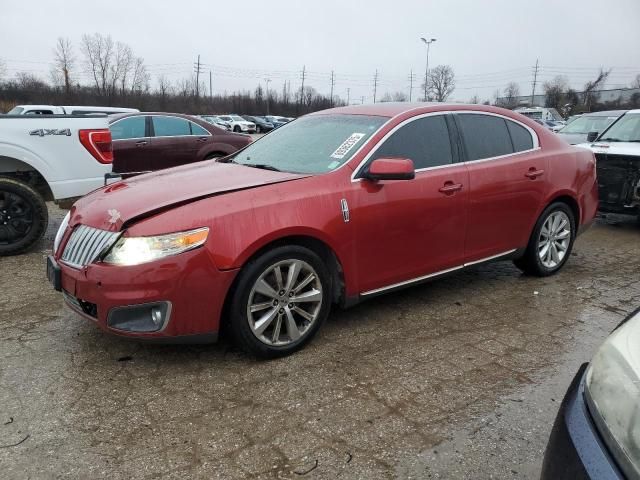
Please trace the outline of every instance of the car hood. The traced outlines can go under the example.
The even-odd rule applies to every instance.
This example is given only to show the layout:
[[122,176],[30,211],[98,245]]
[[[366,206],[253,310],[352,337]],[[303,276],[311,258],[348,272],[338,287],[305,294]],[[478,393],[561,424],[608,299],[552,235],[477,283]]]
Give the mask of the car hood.
[[585,142],[587,138],[587,134],[575,133],[564,133],[561,131],[557,132],[560,138],[561,138],[568,142],[568,143],[573,145],[578,144]]
[[82,224],[106,230],[117,231],[121,230],[137,220],[171,208],[212,196],[308,177],[310,175],[271,171],[234,164],[205,161],[134,177],[115,183],[92,192],[75,203],[71,211],[70,226]]
[[621,155],[636,156],[640,157],[640,143],[636,142],[596,142],[592,143],[584,143],[575,146],[577,146],[589,149],[595,153],[614,155]]

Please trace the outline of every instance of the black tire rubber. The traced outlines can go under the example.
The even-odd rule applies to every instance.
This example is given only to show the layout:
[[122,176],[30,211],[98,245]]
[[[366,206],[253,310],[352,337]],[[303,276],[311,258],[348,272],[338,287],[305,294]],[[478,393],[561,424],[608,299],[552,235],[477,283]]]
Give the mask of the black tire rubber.
[[[560,202],[555,202],[550,205],[543,211],[535,225],[525,252],[522,257],[514,260],[514,265],[526,274],[534,276],[543,277],[552,275],[558,272],[564,265],[569,258],[571,254],[576,234],[576,221],[574,213],[566,203]],[[537,245],[542,227],[545,221],[550,214],[559,210],[567,214],[571,225],[571,234],[570,243],[566,253],[563,259],[556,267],[550,268],[544,266],[539,258]]]
[[25,236],[14,242],[5,244],[0,242],[0,256],[8,256],[23,253],[35,245],[43,236],[48,225],[48,210],[45,202],[41,195],[32,187],[20,181],[10,178],[4,177],[0,177],[0,196],[2,192],[10,192],[18,195],[27,202],[33,211],[33,222]]
[[205,160],[209,160],[226,156],[225,154],[217,152],[212,152],[214,153],[207,154],[204,159]]
[[[273,249],[248,262],[242,269],[233,289],[228,307],[230,329],[237,344],[245,351],[258,357],[266,359],[286,356],[300,349],[312,339],[328,316],[331,308],[332,300],[332,293],[331,276],[325,264],[319,256],[311,250],[300,246],[281,246]],[[249,297],[252,287],[259,276],[270,266],[280,261],[288,259],[297,259],[305,261],[315,269],[322,284],[324,295],[318,318],[313,326],[297,341],[285,346],[274,346],[268,345],[259,340],[252,331],[246,314]]]
[[239,133],[241,132],[241,128],[239,126],[235,126],[233,129],[233,130],[235,133]]

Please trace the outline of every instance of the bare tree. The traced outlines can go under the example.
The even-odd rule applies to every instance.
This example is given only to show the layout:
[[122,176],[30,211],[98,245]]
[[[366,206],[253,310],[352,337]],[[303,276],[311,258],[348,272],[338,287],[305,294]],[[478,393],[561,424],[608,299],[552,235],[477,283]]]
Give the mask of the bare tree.
[[520,90],[519,85],[515,82],[509,82],[505,88],[503,94],[504,106],[511,109],[516,107],[518,102],[518,98],[520,95]]
[[406,102],[408,99],[407,95],[403,92],[398,91],[394,93],[392,97],[393,101],[398,102]]
[[434,99],[439,102],[445,101],[455,89],[455,75],[453,69],[448,65],[440,65],[429,71],[429,88]]
[[0,59],[0,83],[6,75],[7,69],[6,70],[6,65],[3,59],[1,57]]
[[[134,57],[132,49],[127,45],[121,42],[117,42],[116,47],[115,60],[114,64],[111,68],[111,73],[114,91],[115,89],[115,83],[118,82],[120,90],[120,95],[125,96],[127,92],[128,86],[127,81],[131,72],[134,67]],[[130,89],[133,90],[133,83]]]
[[104,36],[98,33],[92,35],[86,34],[82,36],[82,48],[86,63],[86,69],[92,78],[96,88],[101,95],[107,97],[111,96],[112,74],[114,51],[114,43],[111,36]]
[[74,75],[75,63],[75,57],[72,44],[68,38],[58,37],[56,45],[54,49],[54,63],[51,70],[51,77],[55,85],[59,85],[64,87],[64,91],[68,95],[71,90]]
[[635,78],[631,84],[631,88],[640,88],[640,74],[637,74]]
[[133,63],[133,67],[131,75],[131,92],[140,92],[149,90],[150,77],[148,73],[144,64],[144,59],[141,57],[136,57]]
[[554,108],[561,110],[565,103],[565,95],[569,88],[569,85],[567,77],[561,75],[557,75],[552,80],[548,81],[543,84],[543,90],[545,94],[545,107]]
[[475,95],[473,95],[469,101],[470,104],[480,104],[481,102],[479,97],[476,93]]
[[590,111],[590,105],[594,102],[595,98],[595,92],[603,87],[606,82],[610,73],[611,73],[611,69],[607,70],[600,68],[599,72],[595,79],[586,83],[585,84],[583,90],[583,103],[588,111]]

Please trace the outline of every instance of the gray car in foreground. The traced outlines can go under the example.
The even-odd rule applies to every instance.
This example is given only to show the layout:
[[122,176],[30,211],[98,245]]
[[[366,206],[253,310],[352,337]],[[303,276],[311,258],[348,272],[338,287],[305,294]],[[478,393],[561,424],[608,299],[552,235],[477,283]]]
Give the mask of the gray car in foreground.
[[625,110],[612,110],[584,114],[567,124],[564,128],[560,129],[557,133],[570,144],[575,144],[584,143],[588,141],[587,137],[590,132],[596,132],[600,134],[607,128],[617,119],[627,111]]

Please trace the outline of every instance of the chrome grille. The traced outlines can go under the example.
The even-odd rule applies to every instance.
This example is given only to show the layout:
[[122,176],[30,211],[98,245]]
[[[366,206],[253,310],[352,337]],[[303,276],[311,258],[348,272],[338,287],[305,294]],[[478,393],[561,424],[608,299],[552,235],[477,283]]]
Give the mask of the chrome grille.
[[83,225],[79,225],[75,229],[66,245],[60,260],[69,265],[78,268],[85,266],[93,262],[102,251],[113,244],[119,236],[121,232],[111,232]]

